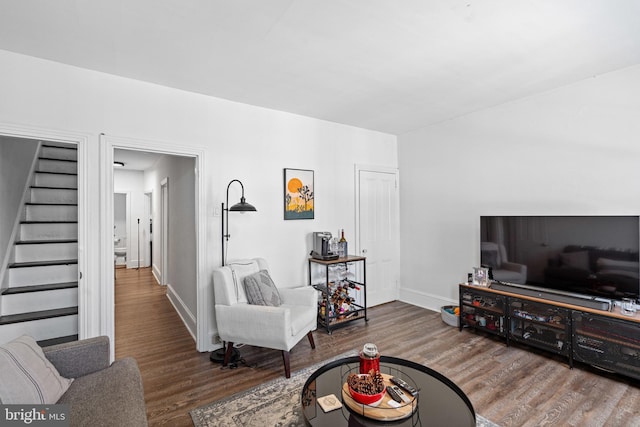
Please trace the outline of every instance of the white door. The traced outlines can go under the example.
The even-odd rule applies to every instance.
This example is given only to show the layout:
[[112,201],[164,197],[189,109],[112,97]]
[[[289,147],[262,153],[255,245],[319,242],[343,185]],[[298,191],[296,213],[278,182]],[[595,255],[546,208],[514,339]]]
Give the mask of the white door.
[[367,301],[369,307],[398,299],[399,263],[399,219],[398,174],[397,169],[356,166],[356,179],[357,241],[359,254],[366,257],[366,271]]

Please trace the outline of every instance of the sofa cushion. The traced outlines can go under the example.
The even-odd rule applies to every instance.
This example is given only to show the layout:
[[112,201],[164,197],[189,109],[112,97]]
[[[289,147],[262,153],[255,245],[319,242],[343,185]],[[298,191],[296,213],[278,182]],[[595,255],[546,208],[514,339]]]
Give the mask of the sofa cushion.
[[244,278],[244,284],[248,302],[255,305],[276,306],[280,306],[282,302],[280,296],[276,287],[267,270],[260,270],[259,272],[250,275]]
[[59,399],[58,403],[70,405],[70,424],[81,426],[111,426],[115,427],[128,426],[147,426],[147,421],[143,388],[140,374],[135,358],[123,358],[113,363],[110,367],[76,379],[63,396]]
[[45,356],[42,350],[33,338],[28,336],[22,336],[0,347],[0,400],[1,404],[54,404],[66,392],[73,380],[62,377],[57,370]]

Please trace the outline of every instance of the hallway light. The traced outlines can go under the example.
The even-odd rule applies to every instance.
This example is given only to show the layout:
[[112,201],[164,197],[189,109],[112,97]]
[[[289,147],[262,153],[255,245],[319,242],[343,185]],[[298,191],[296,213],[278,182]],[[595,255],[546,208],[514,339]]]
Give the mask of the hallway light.
[[[226,196],[226,205],[229,206],[229,189],[232,183],[236,182],[240,184],[242,189],[242,193],[240,201],[229,208],[225,208],[225,202],[222,203],[222,265],[226,265],[225,250],[225,244],[228,242],[230,235],[228,231],[228,211],[241,212],[257,211],[257,209],[252,205],[246,202],[244,195],[244,187],[241,181],[235,179],[230,181],[227,187]],[[224,227],[226,222],[226,228]]]

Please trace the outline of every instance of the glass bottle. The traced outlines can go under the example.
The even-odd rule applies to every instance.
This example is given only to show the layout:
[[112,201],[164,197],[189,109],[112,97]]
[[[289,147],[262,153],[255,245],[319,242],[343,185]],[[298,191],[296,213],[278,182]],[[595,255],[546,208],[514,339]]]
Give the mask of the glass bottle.
[[342,257],[346,257],[348,256],[347,241],[344,236],[344,229],[342,229],[341,232],[341,237],[339,241],[340,248],[340,253]]

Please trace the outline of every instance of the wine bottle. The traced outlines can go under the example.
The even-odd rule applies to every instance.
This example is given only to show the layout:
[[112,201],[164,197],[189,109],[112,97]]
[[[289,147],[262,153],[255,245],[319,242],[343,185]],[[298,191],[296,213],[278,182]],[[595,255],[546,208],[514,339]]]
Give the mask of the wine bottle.
[[341,250],[342,256],[347,257],[348,255],[348,249],[347,251],[348,246],[347,241],[344,236],[344,229],[342,229],[341,232],[341,237],[339,241],[340,247],[341,245]]

